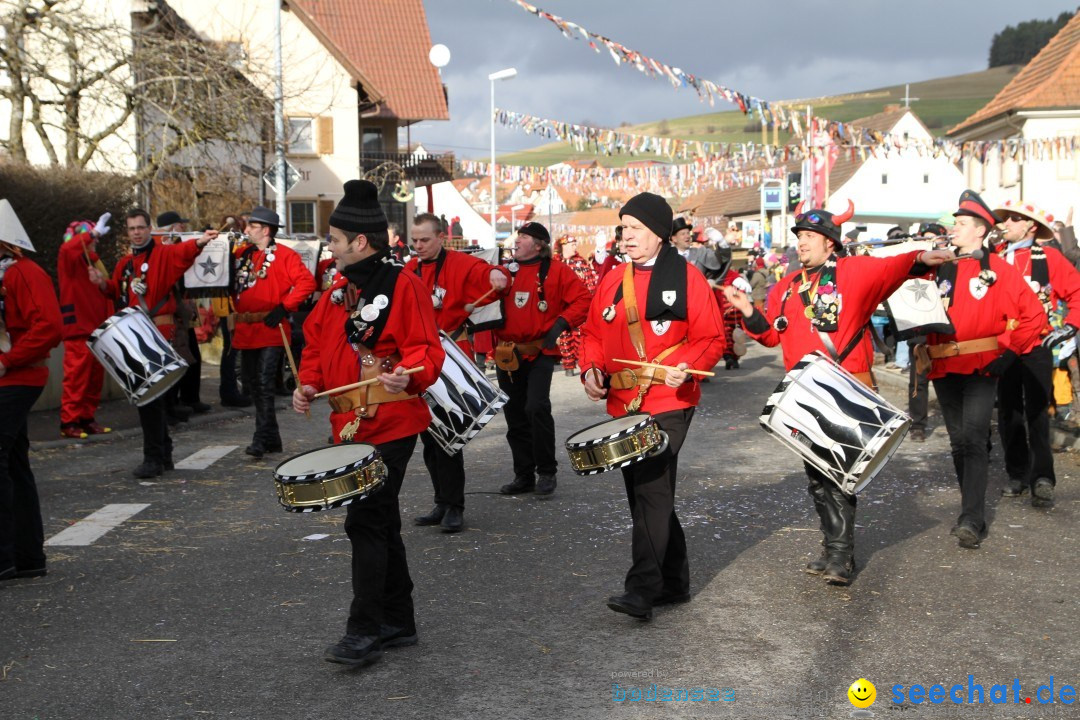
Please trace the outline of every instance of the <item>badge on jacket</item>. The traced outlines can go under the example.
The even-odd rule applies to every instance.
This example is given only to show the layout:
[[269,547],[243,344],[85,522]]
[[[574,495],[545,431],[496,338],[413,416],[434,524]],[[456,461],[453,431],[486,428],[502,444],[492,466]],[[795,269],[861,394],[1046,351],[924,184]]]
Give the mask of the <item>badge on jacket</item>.
[[526,304],[530,295],[530,291],[519,291],[515,293],[514,300],[515,305],[518,309],[525,307]]
[[670,327],[672,321],[668,320],[657,320],[655,321],[650,321],[652,330],[655,335],[660,336],[664,335]]
[[981,300],[987,293],[989,286],[978,277],[969,279],[969,289],[973,297],[977,300]]
[[661,292],[661,298],[665,305],[669,306],[673,305],[676,300],[677,292],[673,290],[666,290]]

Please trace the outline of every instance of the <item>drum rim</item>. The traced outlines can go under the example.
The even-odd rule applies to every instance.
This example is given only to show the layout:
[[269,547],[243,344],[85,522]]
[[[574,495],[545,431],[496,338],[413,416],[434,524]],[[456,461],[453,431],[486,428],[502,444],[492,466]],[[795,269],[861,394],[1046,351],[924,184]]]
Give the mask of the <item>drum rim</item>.
[[[575,449],[584,448],[610,441],[624,435],[633,433],[651,422],[655,422],[653,415],[646,413],[629,413],[629,414],[617,417],[613,417],[598,423],[583,428],[566,439],[565,446],[569,449]],[[619,433],[589,440],[574,442],[573,438],[587,431],[601,426],[613,421],[635,416],[640,415],[643,419]]]
[[100,337],[105,332],[117,324],[121,316],[126,317],[133,314],[140,313],[147,315],[136,307],[128,306],[107,317],[88,337],[88,341],[93,341]]
[[[282,461],[275,467],[274,474],[275,480],[284,484],[294,483],[302,484],[338,471],[351,471],[363,468],[381,456],[376,446],[366,443],[340,443],[340,444],[312,449],[292,456]],[[325,451],[331,448],[341,447],[346,445],[359,446],[365,445],[372,448],[371,452],[352,463],[337,466],[327,470],[299,475],[284,475],[279,472],[281,467],[292,461],[304,456]]]

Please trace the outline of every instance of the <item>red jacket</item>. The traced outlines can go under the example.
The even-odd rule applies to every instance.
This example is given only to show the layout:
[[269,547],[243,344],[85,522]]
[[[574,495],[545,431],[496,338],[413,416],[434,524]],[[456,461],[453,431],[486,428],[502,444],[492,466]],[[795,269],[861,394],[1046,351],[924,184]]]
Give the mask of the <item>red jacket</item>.
[[[544,285],[544,298],[548,305],[544,313],[538,308],[538,281],[541,259],[518,263],[519,269],[513,278],[503,303],[505,326],[493,331],[496,341],[511,341],[517,343],[527,343],[543,339],[559,317],[563,317],[571,328],[576,328],[584,322],[588,314],[591,298],[584,284],[568,266],[552,259]],[[543,354],[558,356],[562,353],[557,345],[551,349],[543,350]]]
[[[836,284],[841,300],[837,331],[829,334],[837,352],[841,353],[856,334],[866,326],[877,306],[899,288],[908,277],[919,251],[883,258],[866,256],[842,257],[837,260]],[[748,319],[740,314],[743,325],[749,335],[766,347],[782,346],[785,370],[789,370],[804,356],[815,351],[828,352],[817,331],[805,314],[805,306],[797,290],[802,281],[802,272],[794,272],[781,279],[773,288],[768,297],[766,318],[770,326],[763,332],[755,333],[745,326]],[[873,363],[873,348],[869,333],[863,333],[862,338],[841,365],[851,373],[863,373],[869,371]],[[789,324],[784,332],[778,332],[772,324],[782,311]],[[790,287],[791,293],[784,302]]]
[[[270,264],[265,278],[257,278],[252,286],[242,290],[234,298],[234,306],[237,313],[267,312],[282,304],[288,312],[295,312],[299,307],[316,289],[315,279],[304,264],[299,254],[284,245],[275,244],[274,259]],[[254,349],[282,346],[282,335],[278,327],[268,327],[261,320],[253,322],[236,322],[232,345],[238,349]],[[255,249],[249,255],[253,277],[265,264],[265,252]],[[291,324],[285,319],[284,324],[286,337],[291,337]],[[235,254],[238,259],[245,249],[238,249]]]
[[[377,357],[385,357],[397,352],[401,357],[400,367],[408,368],[423,366],[424,370],[411,376],[405,392],[418,395],[438,379],[445,356],[440,342],[429,295],[414,275],[403,271],[399,274],[389,308],[390,314],[385,327],[372,351]],[[346,305],[333,303],[333,290],[347,286],[348,279],[339,273],[330,291],[324,293],[308,317],[303,327],[306,344],[303,352],[299,373],[301,385],[310,385],[320,391],[354,383],[360,378],[360,357],[345,337],[345,324],[348,313]],[[373,445],[388,442],[421,432],[430,425],[431,416],[425,399],[417,398],[380,404],[374,417],[361,419],[353,440]],[[338,413],[331,411],[330,418],[334,438],[339,438],[342,427],[355,419],[355,412]]]
[[[1046,320],[1045,312],[1035,293],[1021,275],[1003,259],[993,254],[989,258],[991,269],[998,278],[979,301],[971,293],[971,282],[980,273],[980,262],[971,259],[959,261],[956,271],[956,284],[948,314],[956,331],[955,335],[929,334],[927,344],[932,345],[997,336],[1000,350],[967,354],[933,360],[929,378],[936,379],[950,373],[967,374],[979,372],[1007,348],[1020,355],[1037,343]],[[1010,332],[1007,327],[1010,320],[1018,321]]]
[[112,314],[113,309],[109,300],[89,278],[86,257],[87,251],[92,264],[99,264],[99,256],[87,248],[95,239],[91,233],[85,232],[74,236],[59,248],[57,265],[60,295],[60,308],[62,316],[62,335],[65,340],[86,338]]
[[[153,249],[147,253],[127,254],[117,263],[105,292],[110,298],[121,301],[127,306],[140,307],[138,295],[131,290],[131,282],[124,279],[129,267],[132,274],[130,278],[142,277],[147,286],[147,293],[142,297],[147,311],[153,311],[153,317],[174,316],[177,306],[173,290],[188,268],[192,266],[201,249],[193,240],[167,245],[152,237]],[[155,323],[166,339],[172,340],[175,328],[171,320],[164,320],[161,324]],[[164,299],[160,307],[154,308]],[[142,270],[143,265],[147,266],[146,271]]]
[[6,270],[0,283],[3,307],[3,318],[12,346],[10,351],[0,354],[0,361],[7,370],[0,380],[0,386],[28,386],[43,387],[47,382],[49,372],[45,364],[52,349],[61,343],[61,319],[59,307],[51,279],[37,264],[26,258],[19,258]]
[[[438,278],[438,284],[445,292],[441,307],[434,310],[438,328],[452,335],[464,324],[470,313],[463,307],[491,291],[490,270],[497,269],[510,279],[510,272],[504,268],[491,265],[470,254],[444,248],[442,265]],[[419,266],[421,282],[430,295],[434,292],[438,260],[420,262],[418,257],[412,257],[405,263],[405,272],[415,275]],[[496,291],[487,296],[482,304],[486,305],[499,299],[505,292]],[[463,337],[457,343],[471,358],[471,350],[467,337]]]
[[[1068,305],[1068,313],[1064,321],[1080,329],[1080,272],[1055,248],[1043,244],[1042,249],[1046,256],[1049,284],[1044,288],[1036,289],[1032,287],[1033,292],[1049,291],[1051,307],[1055,307],[1060,300]],[[1027,283],[1032,284],[1032,271],[1031,246],[1014,251],[1011,264],[1020,272]],[[1051,331],[1049,317],[1044,309],[1044,322],[1039,334],[1045,334]],[[1040,339],[1037,335],[1020,354],[1028,352],[1040,343]],[[1000,256],[1008,262],[1008,255],[1003,251]]]
[[[634,267],[634,283],[647,357],[651,361],[668,348],[685,339],[685,343],[664,359],[662,364],[674,366],[684,362],[692,369],[710,370],[725,353],[722,319],[707,282],[701,273],[687,264],[687,320],[671,322],[661,335],[656,334],[652,323],[644,319],[652,268]],[[614,362],[614,358],[637,360],[638,356],[631,340],[627,324],[624,301],[618,302],[613,322],[604,321],[603,312],[612,302],[623,280],[626,264],[621,264],[605,275],[592,301],[587,320],[583,327],[583,350],[581,366],[585,371],[594,366],[608,375],[632,367]],[[696,406],[701,396],[700,385],[692,375],[682,386],[673,388],[660,384],[650,386],[640,410],[652,414]],[[637,396],[637,388],[618,390],[611,388],[607,396],[607,412],[615,418],[628,414],[624,406]]]

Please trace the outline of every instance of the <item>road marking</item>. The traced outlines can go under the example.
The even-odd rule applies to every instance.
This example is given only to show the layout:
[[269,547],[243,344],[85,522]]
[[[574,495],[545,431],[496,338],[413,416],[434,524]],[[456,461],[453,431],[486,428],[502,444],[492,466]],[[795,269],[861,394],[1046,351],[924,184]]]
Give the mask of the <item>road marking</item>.
[[47,540],[44,544],[48,546],[85,546],[90,545],[109,531],[146,508],[150,505],[146,504],[111,504],[107,505]]
[[177,463],[175,467],[179,470],[201,470],[206,468],[232,451],[238,448],[238,446],[228,445],[230,446],[208,446],[200,450]]

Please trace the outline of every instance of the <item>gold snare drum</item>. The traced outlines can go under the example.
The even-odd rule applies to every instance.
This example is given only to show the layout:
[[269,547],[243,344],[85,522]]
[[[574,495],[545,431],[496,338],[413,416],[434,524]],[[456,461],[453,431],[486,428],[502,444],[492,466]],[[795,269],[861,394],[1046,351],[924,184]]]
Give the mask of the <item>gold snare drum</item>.
[[654,457],[666,450],[668,443],[667,434],[658,428],[651,415],[632,414],[620,418],[616,418],[588,427],[569,437],[566,442],[566,448],[572,469],[579,475],[592,475],[619,468]]
[[372,445],[347,443],[306,452],[284,461],[274,470],[275,485],[279,501],[286,510],[292,512],[312,512],[343,506],[365,498],[382,487],[386,476],[386,468],[378,452]]

